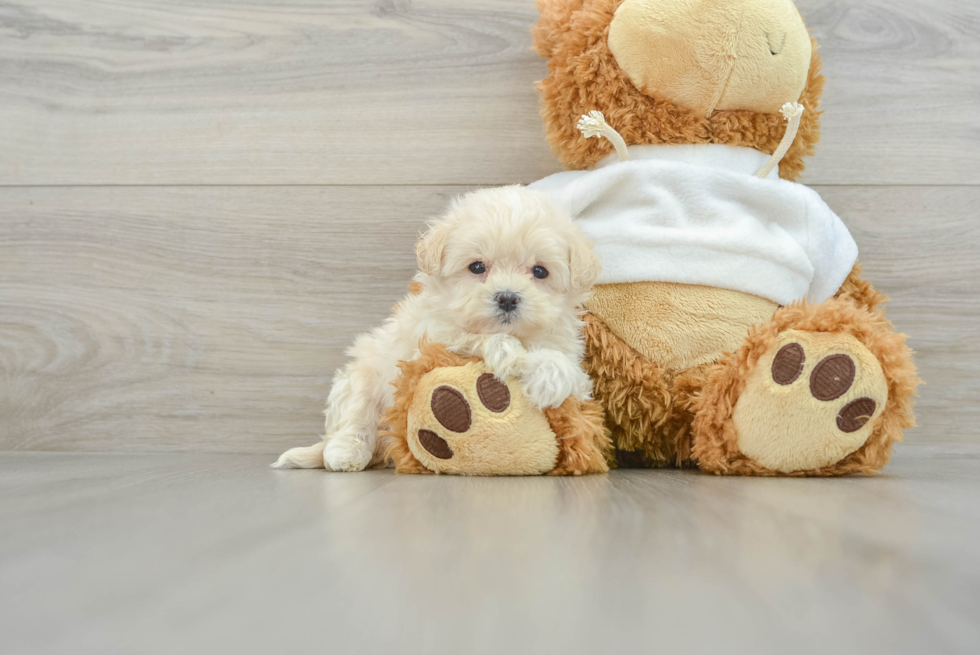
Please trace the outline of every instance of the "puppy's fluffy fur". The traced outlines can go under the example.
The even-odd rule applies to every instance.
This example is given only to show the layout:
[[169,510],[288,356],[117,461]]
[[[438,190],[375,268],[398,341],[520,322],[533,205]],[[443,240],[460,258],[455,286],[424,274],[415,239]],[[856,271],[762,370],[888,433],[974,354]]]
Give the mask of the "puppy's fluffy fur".
[[[433,222],[417,246],[419,272],[415,278],[420,291],[405,298],[381,327],[358,338],[348,352],[353,360],[337,373],[326,404],[326,434],[319,444],[287,450],[273,466],[277,468],[324,468],[335,471],[355,471],[382,464],[386,445],[378,437],[381,419],[394,400],[392,382],[398,373],[397,362],[419,357],[419,341],[424,337],[464,356],[479,355],[499,378],[519,378],[531,403],[539,408],[558,407],[569,395],[588,400],[593,385],[581,365],[584,354],[582,307],[599,272],[599,264],[578,227],[547,195],[517,186],[475,191],[456,201],[444,216]],[[500,294],[511,294],[511,311],[506,311]],[[475,261],[484,263],[485,272],[475,273],[470,270]],[[534,276],[534,267],[543,267],[549,273],[542,279]]]

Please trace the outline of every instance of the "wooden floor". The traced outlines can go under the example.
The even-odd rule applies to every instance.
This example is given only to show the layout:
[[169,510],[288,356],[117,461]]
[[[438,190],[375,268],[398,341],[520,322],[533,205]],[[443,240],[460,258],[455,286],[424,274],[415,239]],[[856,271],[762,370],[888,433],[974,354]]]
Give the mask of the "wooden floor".
[[637,471],[585,478],[469,478],[398,476],[389,471],[354,474],[267,470],[268,459],[257,455],[7,453],[0,456],[0,631],[5,655],[64,653],[75,655],[206,653],[690,653],[976,653],[980,647],[980,448],[964,445],[955,450],[921,446],[902,449],[886,474],[877,478],[794,480],[721,478],[680,471]]
[[471,187],[533,181],[559,169],[544,140],[534,86],[547,67],[529,48],[534,0],[10,0],[0,3],[0,653],[32,654],[347,652],[900,652],[980,652],[980,97],[980,5],[974,0],[797,0],[822,49],[827,79],[821,142],[804,175],[856,236],[867,278],[893,298],[888,314],[915,349],[924,385],[908,444],[882,477],[839,480],[730,480],[682,472],[630,472],[579,480],[412,478],[377,472],[353,475],[269,471],[264,465],[284,448],[317,440],[329,379],[354,335],[379,322],[401,296],[414,270],[412,243],[426,220]]

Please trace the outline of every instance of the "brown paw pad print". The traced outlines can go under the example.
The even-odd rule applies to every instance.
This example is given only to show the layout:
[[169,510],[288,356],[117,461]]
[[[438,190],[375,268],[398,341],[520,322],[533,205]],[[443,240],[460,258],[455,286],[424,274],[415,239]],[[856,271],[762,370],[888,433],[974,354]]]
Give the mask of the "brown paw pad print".
[[[465,433],[471,428],[473,420],[473,412],[463,393],[451,386],[443,385],[434,390],[431,397],[430,406],[433,416],[443,428],[455,433]],[[510,405],[511,397],[509,388],[490,373],[483,373],[476,381],[476,394],[483,406],[492,412],[498,414],[504,412]],[[435,457],[442,459],[450,459],[454,454],[447,441],[431,430],[420,429],[418,435],[420,444]]]
[[855,432],[862,428],[871,418],[874,414],[877,408],[877,403],[873,400],[869,398],[863,397],[848,403],[839,413],[836,420],[838,428],[843,432],[849,433]]
[[[844,396],[854,384],[857,369],[854,359],[846,354],[832,354],[821,359],[813,368],[809,377],[809,390],[814,399],[825,402],[831,402]],[[806,358],[805,349],[800,344],[793,342],[785,345],[779,350],[773,360],[771,371],[772,378],[778,384],[784,386],[791,385],[799,379],[806,366]],[[854,432],[863,427],[874,414],[878,404],[872,398],[860,397],[846,404],[837,414],[836,420],[837,428],[846,433]]]

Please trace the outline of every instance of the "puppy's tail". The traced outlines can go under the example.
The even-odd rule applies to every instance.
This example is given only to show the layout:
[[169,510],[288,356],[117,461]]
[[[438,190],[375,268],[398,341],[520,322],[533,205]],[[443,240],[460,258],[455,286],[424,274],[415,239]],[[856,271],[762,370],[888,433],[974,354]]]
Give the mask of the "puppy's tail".
[[293,469],[298,468],[302,469],[321,468],[325,468],[323,456],[325,441],[321,441],[309,447],[297,447],[289,450],[282,454],[276,462],[270,465],[273,469]]

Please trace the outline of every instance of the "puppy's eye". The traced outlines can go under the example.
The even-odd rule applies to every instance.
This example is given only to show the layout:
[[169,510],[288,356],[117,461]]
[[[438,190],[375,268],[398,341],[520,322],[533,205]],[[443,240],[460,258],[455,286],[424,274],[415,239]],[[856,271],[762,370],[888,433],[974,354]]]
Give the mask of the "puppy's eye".
[[539,279],[543,279],[548,277],[549,273],[547,269],[539,265],[532,268],[532,273],[535,278]]
[[481,275],[486,272],[486,268],[485,264],[481,261],[476,261],[469,265],[469,271],[477,275]]

